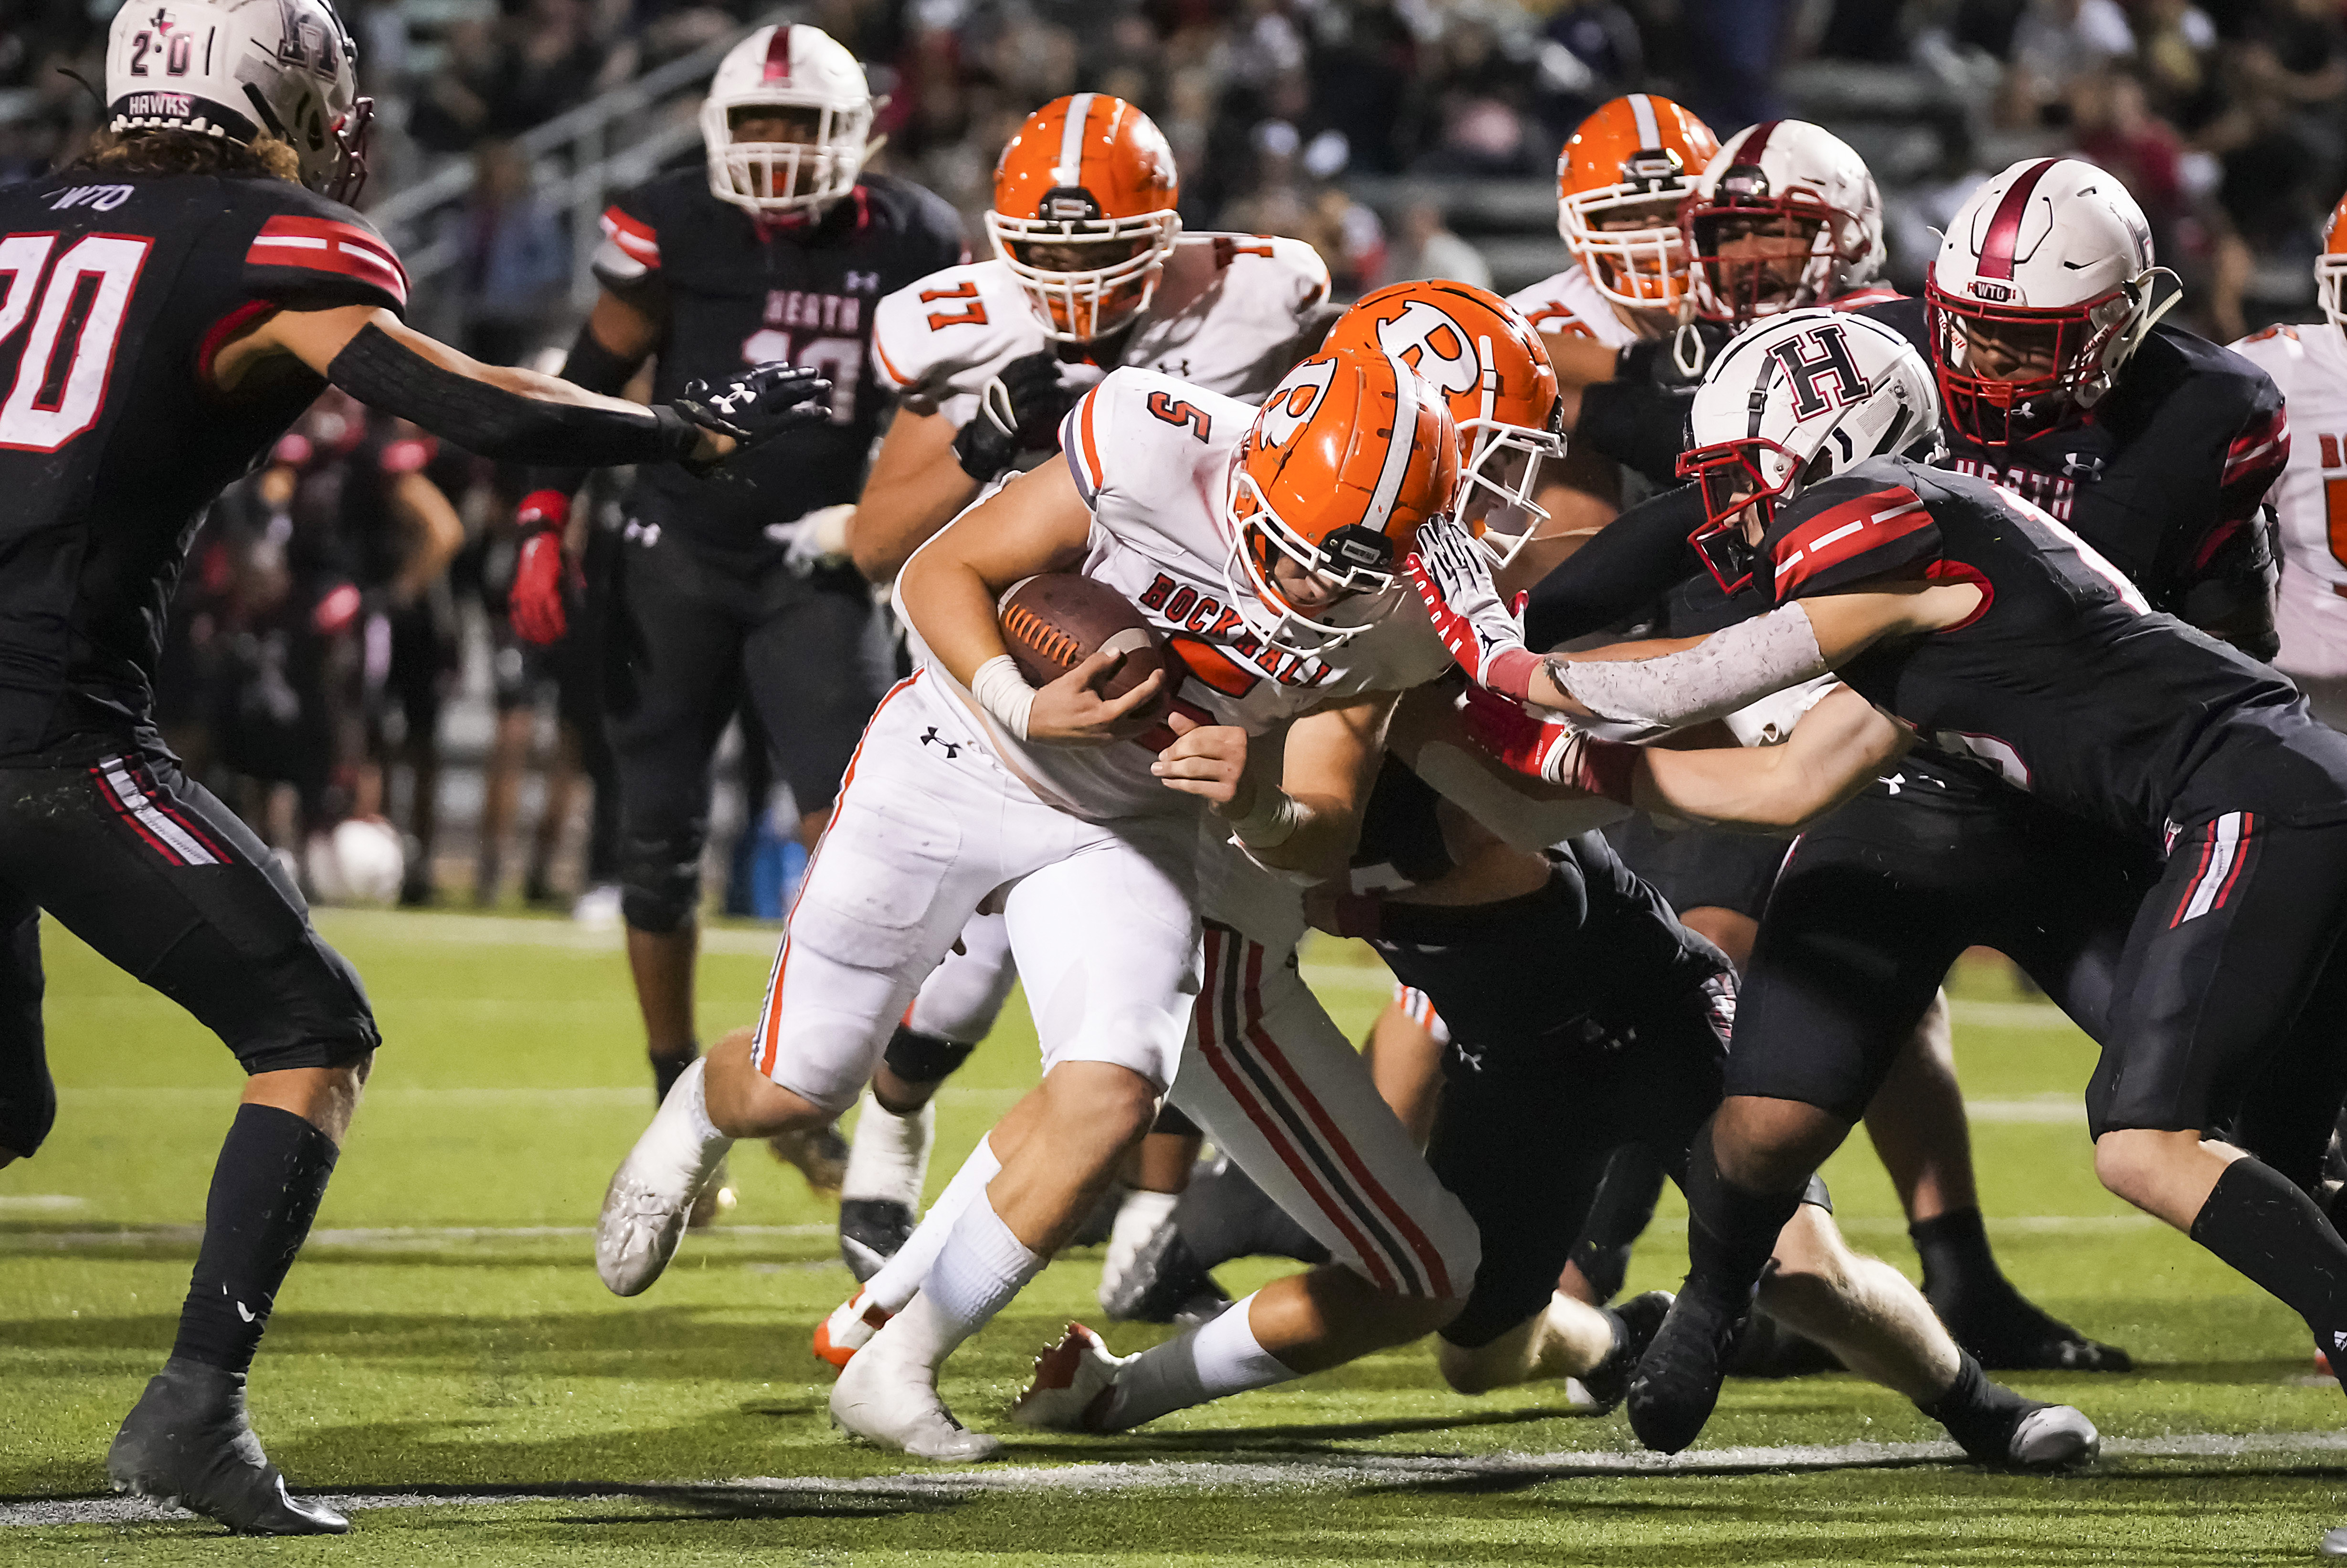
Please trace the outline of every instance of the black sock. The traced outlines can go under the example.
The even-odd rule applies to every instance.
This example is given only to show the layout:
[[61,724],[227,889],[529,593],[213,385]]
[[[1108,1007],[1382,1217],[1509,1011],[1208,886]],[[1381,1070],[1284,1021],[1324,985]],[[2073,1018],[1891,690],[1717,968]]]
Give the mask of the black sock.
[[1196,1172],[1175,1208],[1174,1222],[1183,1240],[1204,1267],[1211,1269],[1234,1258],[1262,1255],[1286,1257],[1315,1266],[1328,1261],[1328,1250],[1284,1211],[1233,1163],[1225,1160]]
[[676,1082],[700,1054],[697,1045],[688,1049],[683,1055],[671,1057],[653,1054],[650,1059],[656,1083],[656,1103],[663,1104]]
[[1747,1306],[1772,1255],[1777,1236],[1799,1206],[1807,1184],[1783,1194],[1756,1192],[1727,1180],[1718,1169],[1712,1143],[1712,1126],[1708,1122],[1699,1131],[1690,1153],[1685,1193],[1690,1207],[1688,1287],[1739,1308]]
[[1982,1211],[1976,1206],[1949,1211],[1932,1219],[1912,1223],[1908,1229],[1923,1267],[1923,1291],[1945,1315],[1945,1304],[1961,1304],[1979,1296],[2011,1289],[1995,1260],[1987,1237]]
[[2347,1245],[2311,1198],[2272,1168],[2251,1157],[2228,1164],[2193,1221],[2189,1237],[2301,1315],[2347,1387]]
[[1973,1355],[1960,1348],[1960,1367],[1955,1379],[1948,1390],[1932,1402],[1916,1401],[1919,1409],[1945,1427],[1973,1460],[1999,1464],[2007,1461],[2013,1431],[2022,1417],[2040,1405],[1988,1379]]
[[171,1355],[240,1374],[248,1369],[266,1327],[274,1298],[310,1228],[338,1156],[335,1143],[305,1119],[277,1107],[241,1104],[218,1160],[208,1200],[205,1231]]

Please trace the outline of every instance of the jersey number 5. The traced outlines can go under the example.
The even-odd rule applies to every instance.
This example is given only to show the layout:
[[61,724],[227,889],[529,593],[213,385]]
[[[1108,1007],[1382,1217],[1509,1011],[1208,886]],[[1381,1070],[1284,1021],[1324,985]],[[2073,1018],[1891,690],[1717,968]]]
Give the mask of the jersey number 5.
[[44,269],[58,237],[53,234],[17,234],[0,239],[0,278],[6,285],[0,296],[0,363],[29,315],[33,322],[20,342],[13,381],[0,406],[0,448],[54,452],[97,424],[133,291],[152,241],[139,237],[87,235],[60,256],[43,282]]
[[1203,442],[1211,440],[1209,416],[1187,401],[1174,401],[1163,390],[1151,393],[1147,402],[1148,410],[1157,418],[1173,425],[1189,425],[1198,439]]

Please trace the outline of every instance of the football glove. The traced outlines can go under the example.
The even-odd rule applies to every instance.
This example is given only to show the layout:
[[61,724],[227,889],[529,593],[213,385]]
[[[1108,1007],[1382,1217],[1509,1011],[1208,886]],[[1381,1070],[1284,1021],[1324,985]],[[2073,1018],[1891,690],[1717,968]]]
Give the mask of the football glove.
[[558,490],[542,489],[527,496],[517,508],[516,523],[526,531],[507,600],[508,621],[518,637],[534,645],[546,646],[561,640],[568,629],[564,590],[570,575],[562,550],[562,530],[567,521],[569,499]]
[[784,564],[794,575],[805,578],[818,569],[837,567],[849,562],[847,532],[857,507],[851,502],[818,508],[792,522],[767,525],[764,531],[768,538],[787,547]]
[[1040,351],[1010,362],[982,390],[979,412],[957,433],[952,446],[957,460],[967,474],[983,485],[1010,467],[1020,452],[1047,448],[1054,439],[1057,427],[1074,403],[1074,391],[1063,384],[1060,362],[1051,351]]
[[1445,647],[1476,685],[1522,702],[1528,694],[1531,676],[1540,666],[1540,659],[1526,649],[1517,620],[1500,598],[1486,559],[1466,528],[1447,518],[1438,518],[1419,527],[1415,548],[1404,564]]
[[1633,776],[1638,752],[1635,746],[1599,739],[1566,722],[1532,717],[1520,703],[1472,685],[1465,691],[1461,715],[1476,742],[1512,770],[1528,776],[1625,804],[1633,804]]
[[[770,361],[714,383],[698,379],[690,381],[668,406],[693,425],[731,437],[743,448],[754,446],[783,434],[828,420],[832,384],[815,370]],[[687,463],[687,466],[702,473],[717,465],[711,463]]]

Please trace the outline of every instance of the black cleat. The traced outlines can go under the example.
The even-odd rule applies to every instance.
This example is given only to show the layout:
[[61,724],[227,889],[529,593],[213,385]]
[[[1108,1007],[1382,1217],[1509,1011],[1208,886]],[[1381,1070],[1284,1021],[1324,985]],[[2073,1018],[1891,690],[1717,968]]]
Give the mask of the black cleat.
[[1790,1378],[1843,1369],[1839,1358],[1827,1347],[1795,1331],[1762,1308],[1757,1307],[1728,1360],[1727,1369],[1732,1377],[1768,1379]]
[[1169,1223],[1161,1226],[1136,1252],[1132,1265],[1101,1305],[1113,1320],[1158,1323],[1202,1323],[1219,1314],[1231,1301],[1188,1246],[1176,1225]]
[[907,1242],[917,1224],[910,1206],[899,1201],[879,1198],[854,1198],[842,1200],[838,1233],[841,1255],[859,1283],[867,1282]]
[[150,1382],[117,1434],[108,1457],[108,1472],[116,1491],[191,1510],[221,1522],[235,1533],[272,1535],[339,1534],[350,1530],[348,1519],[320,1503],[291,1497],[281,1471],[269,1462],[248,1422],[245,1398],[246,1376],[174,1358]]
[[2126,1350],[2093,1340],[2035,1306],[2009,1286],[1983,1299],[1931,1301],[1958,1345],[1973,1354],[1984,1369],[2125,1373],[2132,1370],[2132,1359]]
[[1676,1297],[1638,1365],[1627,1389],[1626,1405],[1632,1429],[1645,1448],[1665,1453],[1678,1453],[1696,1440],[1714,1409],[1725,1377],[1725,1368],[1750,1313],[1749,1302],[1731,1306],[1701,1290],[1685,1289]]
[[1651,1291],[1632,1298],[1610,1310],[1617,1327],[1614,1349],[1598,1366],[1580,1375],[1581,1385],[1601,1410],[1609,1410],[1623,1400],[1639,1363],[1667,1315],[1674,1299],[1669,1292]]

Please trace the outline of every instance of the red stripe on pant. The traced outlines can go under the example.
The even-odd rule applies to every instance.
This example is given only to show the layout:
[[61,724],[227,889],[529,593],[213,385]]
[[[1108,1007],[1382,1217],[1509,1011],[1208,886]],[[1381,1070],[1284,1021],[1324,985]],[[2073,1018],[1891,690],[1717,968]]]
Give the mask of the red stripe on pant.
[[1226,1091],[1257,1130],[1317,1207],[1338,1228],[1379,1289],[1392,1294],[1397,1289],[1393,1276],[1368,1240],[1319,1179],[1232,1060],[1228,1041],[1215,1027],[1214,1013],[1222,972],[1228,960],[1226,934],[1211,928],[1204,933],[1207,961],[1207,983],[1196,1005],[1202,1054]]
[[1302,1078],[1260,1025],[1259,985],[1264,949],[1260,944],[1248,942],[1245,989],[1250,1039],[1262,1059],[1270,1064],[1286,1086],[1292,1099],[1320,1131],[1325,1147],[1336,1153],[1368,1199],[1403,1237],[1421,1265],[1434,1296],[1444,1298],[1453,1294],[1440,1255],[1404,1207],[1396,1202],[1368,1171],[1348,1137],[1340,1131]]
[[231,864],[233,858],[225,853],[192,821],[170,802],[170,797],[143,763],[130,776],[140,785],[149,804],[187,832],[194,841],[223,864]]
[[101,768],[94,766],[88,770],[102,795],[119,819],[128,826],[170,866],[185,866],[188,862],[138,820],[135,813],[120,796],[111,781]]
[[897,682],[880,700],[847,764],[825,828],[810,855],[791,909],[784,919],[786,934],[776,958],[765,1013],[761,1024],[756,1063],[760,1074],[770,1077],[778,1058],[778,1040],[784,975],[790,946],[789,925],[813,878],[816,860],[844,805],[872,726],[888,703],[920,679],[920,671]]
[[2200,862],[2171,918],[2170,928],[2175,929],[2182,923],[2213,858],[2220,819],[2208,824]]

